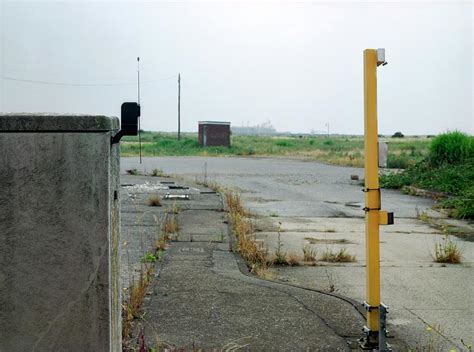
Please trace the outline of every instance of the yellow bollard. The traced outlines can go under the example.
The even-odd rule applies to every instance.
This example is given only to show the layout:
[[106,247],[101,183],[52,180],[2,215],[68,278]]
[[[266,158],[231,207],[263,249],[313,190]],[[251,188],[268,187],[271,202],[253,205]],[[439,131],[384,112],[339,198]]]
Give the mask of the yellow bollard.
[[381,210],[381,197],[379,185],[378,164],[378,141],[377,118],[377,85],[376,76],[377,66],[386,64],[384,56],[384,49],[365,49],[364,54],[364,90],[365,146],[365,203],[366,251],[366,279],[367,301],[363,303],[367,311],[367,324],[364,328],[366,335],[361,347],[370,348],[378,346],[379,334],[380,286],[380,261],[379,238],[379,225],[393,223],[393,215]]

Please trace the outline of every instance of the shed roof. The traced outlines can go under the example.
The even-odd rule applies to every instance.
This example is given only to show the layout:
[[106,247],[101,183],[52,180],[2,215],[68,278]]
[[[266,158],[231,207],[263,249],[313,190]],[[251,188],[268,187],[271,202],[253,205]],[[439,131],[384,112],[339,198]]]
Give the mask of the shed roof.
[[212,125],[230,125],[230,122],[214,121],[198,121],[199,125],[205,125],[203,124]]

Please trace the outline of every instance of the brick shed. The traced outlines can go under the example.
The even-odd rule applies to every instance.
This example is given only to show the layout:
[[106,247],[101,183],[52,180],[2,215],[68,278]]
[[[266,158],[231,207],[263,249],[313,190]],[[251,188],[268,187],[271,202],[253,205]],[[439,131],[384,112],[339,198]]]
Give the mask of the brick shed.
[[199,144],[204,147],[209,146],[230,146],[230,122],[206,121],[199,121],[198,138]]

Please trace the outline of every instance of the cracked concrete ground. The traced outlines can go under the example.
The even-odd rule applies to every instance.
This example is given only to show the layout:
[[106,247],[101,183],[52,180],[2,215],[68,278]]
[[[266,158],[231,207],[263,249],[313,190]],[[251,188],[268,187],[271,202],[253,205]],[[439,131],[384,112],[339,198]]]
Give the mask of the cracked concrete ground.
[[[260,237],[265,241],[270,249],[275,246],[276,231],[281,221],[283,229],[281,238],[285,249],[301,253],[301,246],[307,242],[306,238],[315,238],[319,240],[344,239],[350,242],[342,245],[357,257],[357,263],[337,264],[321,263],[314,267],[278,268],[277,280],[318,289],[327,289],[332,283],[338,292],[360,302],[365,299],[365,255],[363,225],[363,196],[359,183],[350,180],[350,175],[354,174],[363,177],[363,169],[331,166],[317,163],[286,159],[244,158],[206,158],[192,157],[178,158],[168,157],[164,158],[145,158],[141,169],[161,168],[165,173],[172,173],[191,180],[206,178],[226,186],[240,190],[245,205],[262,218]],[[390,308],[389,321],[397,335],[406,340],[412,348],[424,349],[427,345],[437,350],[464,349],[460,339],[471,344],[474,334],[473,310],[474,304],[473,264],[474,243],[451,237],[463,250],[463,264],[446,266],[433,263],[431,255],[435,243],[443,240],[440,231],[416,219],[417,214],[424,212],[440,221],[463,227],[468,239],[473,233],[472,224],[444,219],[442,215],[431,209],[434,203],[429,199],[404,195],[397,191],[383,190],[382,197],[383,208],[395,212],[396,225],[381,227],[382,287],[382,299]],[[123,170],[137,166],[137,159],[127,158],[122,161]],[[334,249],[342,248],[336,244],[317,243],[315,247],[321,253],[328,246]],[[441,333],[436,332],[429,326],[437,328]]]
[[[171,242],[162,260],[157,265],[156,275],[145,303],[145,314],[139,322],[144,327],[149,346],[180,349],[202,348],[206,350],[291,351],[345,351],[357,346],[356,341],[361,335],[364,318],[351,301],[339,298],[327,293],[293,287],[286,284],[266,281],[250,276],[240,256],[232,251],[227,223],[221,197],[204,187],[192,185],[189,190],[181,190],[172,192],[190,194],[190,199],[177,202],[163,201],[163,207],[151,207],[146,204],[151,195],[163,195],[172,191],[162,189],[164,179],[138,176],[122,176],[122,236],[125,243],[123,247],[123,286],[127,287],[127,279],[139,265],[140,259],[156,238],[164,209],[179,205],[180,210],[178,216],[180,227],[179,235]],[[397,339],[395,343],[402,351],[404,344]]]

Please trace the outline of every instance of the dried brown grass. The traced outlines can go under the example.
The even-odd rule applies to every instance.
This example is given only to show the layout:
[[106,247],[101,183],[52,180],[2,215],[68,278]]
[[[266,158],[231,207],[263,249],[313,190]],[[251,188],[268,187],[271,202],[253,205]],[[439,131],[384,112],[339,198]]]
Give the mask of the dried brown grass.
[[346,248],[342,248],[338,251],[334,251],[331,249],[327,249],[322,255],[321,259],[322,261],[331,262],[353,262],[357,261],[355,255],[352,255],[348,253]]
[[152,264],[147,263],[143,263],[140,268],[140,272],[137,280],[132,278],[128,288],[128,295],[127,300],[122,303],[122,336],[124,340],[130,338],[132,331],[132,323],[135,318],[139,318],[143,302],[146,295],[149,283],[150,283],[154,268]]
[[148,203],[149,206],[161,206],[161,198],[158,196],[154,195],[149,198]]
[[301,257],[294,253],[289,253],[287,256],[287,261],[289,266],[299,266],[301,262]]
[[303,252],[303,260],[306,262],[316,262],[317,252],[315,248],[308,244],[304,245],[302,250]]
[[[165,219],[162,226],[162,230],[164,233],[166,235],[178,233],[179,229],[179,224],[177,219],[174,213],[170,213],[166,214]],[[167,238],[170,236],[164,236]]]
[[248,211],[243,206],[240,200],[240,196],[236,193],[227,190],[224,195],[227,206],[228,214],[232,224],[235,235],[237,239],[237,247],[239,252],[245,260],[251,271],[259,276],[263,275],[263,272],[268,268],[269,262],[268,251],[261,243],[257,241],[254,231],[254,227],[248,216]]

